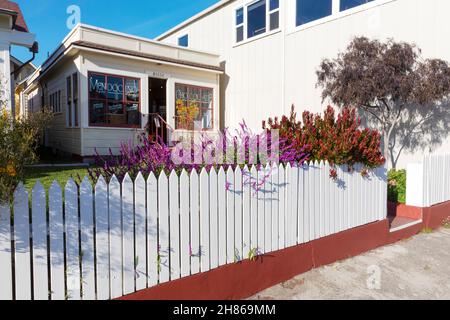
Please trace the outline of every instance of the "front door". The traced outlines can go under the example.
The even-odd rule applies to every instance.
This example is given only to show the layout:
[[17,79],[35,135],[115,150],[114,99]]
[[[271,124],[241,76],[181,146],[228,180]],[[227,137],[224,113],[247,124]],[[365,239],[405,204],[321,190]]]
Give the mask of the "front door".
[[167,121],[167,90],[166,92],[167,79],[149,78],[149,121],[148,126],[149,134],[150,138],[157,142],[162,142],[168,145],[168,137],[169,137]]

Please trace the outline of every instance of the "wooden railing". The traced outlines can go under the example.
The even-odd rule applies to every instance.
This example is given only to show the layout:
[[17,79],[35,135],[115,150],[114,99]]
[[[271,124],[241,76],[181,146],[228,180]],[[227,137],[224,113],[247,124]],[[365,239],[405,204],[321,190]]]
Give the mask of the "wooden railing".
[[160,143],[162,142],[167,145],[172,145],[172,140],[171,138],[174,130],[166,121],[160,114],[155,113],[147,114],[148,118],[147,128],[149,137],[154,143]]

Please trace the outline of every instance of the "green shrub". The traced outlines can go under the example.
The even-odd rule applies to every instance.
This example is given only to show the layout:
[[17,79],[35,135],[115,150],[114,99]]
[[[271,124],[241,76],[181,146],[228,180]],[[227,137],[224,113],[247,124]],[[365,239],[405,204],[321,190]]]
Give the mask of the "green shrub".
[[390,170],[388,174],[388,201],[396,203],[406,203],[406,170]]
[[24,179],[24,166],[32,163],[37,160],[36,150],[43,130],[50,122],[52,118],[52,113],[46,110],[35,113],[25,118],[14,119],[4,108],[0,115],[0,203],[9,202],[17,185]]

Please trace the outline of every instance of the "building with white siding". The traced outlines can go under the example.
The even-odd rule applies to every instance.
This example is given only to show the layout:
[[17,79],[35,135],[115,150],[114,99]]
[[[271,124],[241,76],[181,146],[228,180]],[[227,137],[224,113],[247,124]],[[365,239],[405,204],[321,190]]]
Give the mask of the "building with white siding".
[[[215,5],[159,36],[157,40],[172,44],[187,43],[190,48],[218,52],[225,72],[221,83],[222,127],[235,127],[243,118],[255,130],[260,129],[262,120],[289,113],[293,103],[300,115],[303,110],[322,112],[329,102],[322,102],[320,88],[316,88],[317,78],[315,73],[323,58],[336,58],[339,52],[344,51],[354,36],[363,36],[385,40],[389,38],[399,41],[405,41],[417,44],[426,58],[439,58],[450,61],[450,42],[445,40],[450,38],[450,21],[447,15],[450,10],[450,1],[446,0],[222,0]],[[433,148],[419,149],[412,153],[403,153],[399,163],[400,168],[410,161],[419,159],[423,153],[450,151],[450,140]]]

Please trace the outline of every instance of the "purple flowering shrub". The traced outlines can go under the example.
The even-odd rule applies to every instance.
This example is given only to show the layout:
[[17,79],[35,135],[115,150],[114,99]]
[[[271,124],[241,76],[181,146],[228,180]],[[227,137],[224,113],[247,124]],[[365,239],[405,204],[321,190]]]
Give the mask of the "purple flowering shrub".
[[[164,171],[167,175],[174,170],[179,174],[185,169],[189,174],[193,169],[199,172],[204,168],[209,172],[213,168],[218,171],[222,166],[226,170],[230,167],[234,169],[238,166],[242,168],[246,165],[250,166],[254,164],[259,171],[264,171],[268,178],[272,174],[262,169],[269,163],[279,163],[295,165],[304,163],[310,159],[306,151],[307,146],[299,151],[298,146],[287,140],[279,139],[277,135],[270,131],[266,131],[259,135],[252,133],[246,124],[242,123],[234,136],[227,130],[216,138],[202,134],[197,141],[181,142],[172,147],[168,146],[161,141],[157,143],[151,142],[145,134],[140,137],[140,145],[134,146],[130,143],[121,143],[120,155],[116,156],[110,151],[110,156],[100,156],[96,150],[95,160],[96,166],[88,170],[91,180],[96,182],[101,175],[108,181],[115,175],[121,182],[127,172],[133,180],[140,171],[146,178],[151,172],[157,176]],[[256,188],[259,186],[257,181],[248,181]]]

